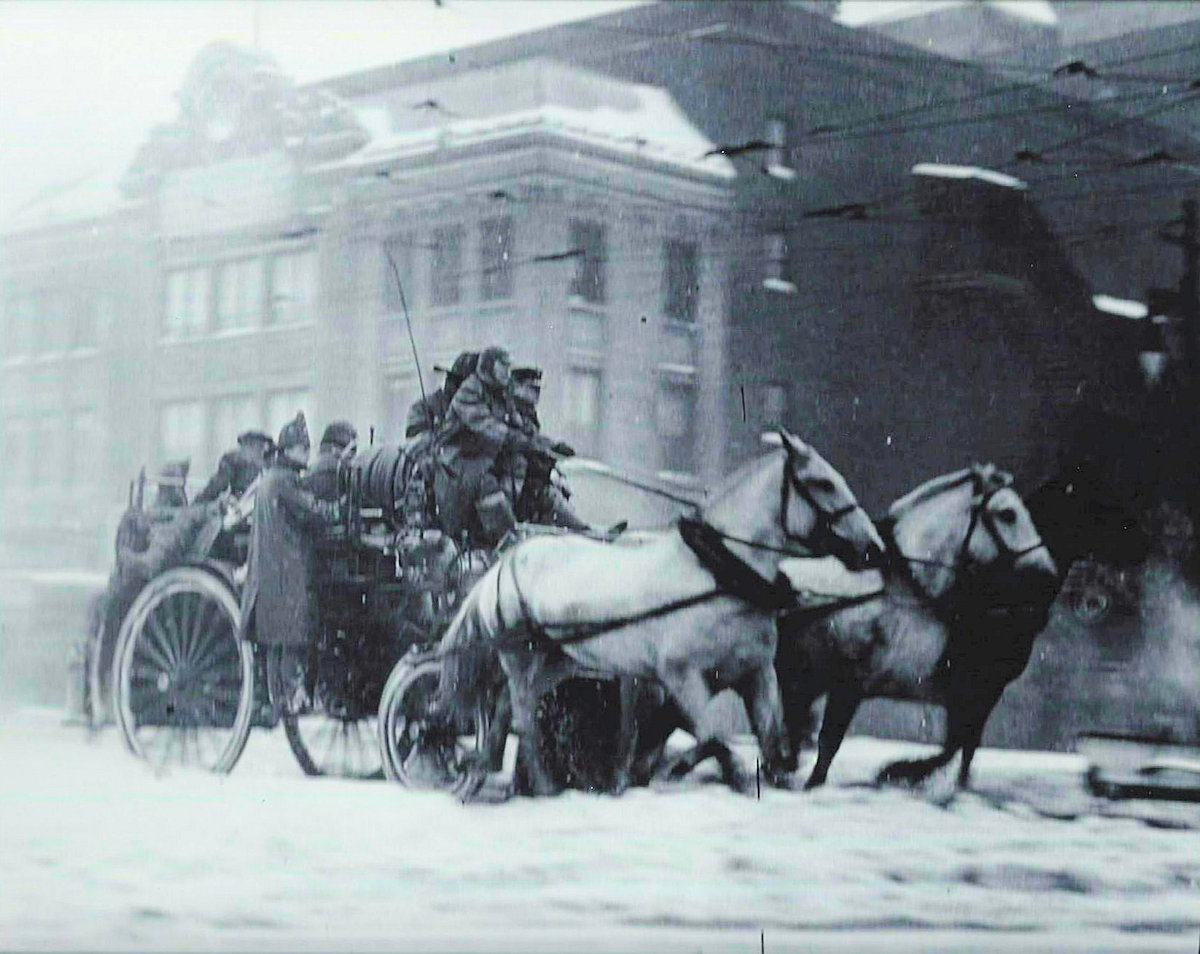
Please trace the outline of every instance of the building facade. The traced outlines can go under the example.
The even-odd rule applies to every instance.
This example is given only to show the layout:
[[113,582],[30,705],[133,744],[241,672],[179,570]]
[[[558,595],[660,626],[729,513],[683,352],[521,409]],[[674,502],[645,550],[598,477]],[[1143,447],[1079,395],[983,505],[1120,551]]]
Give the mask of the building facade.
[[[697,160],[710,146],[664,92],[536,59],[449,82],[439,95],[458,104],[454,119],[408,108],[416,91],[398,88],[354,104],[296,90],[258,54],[220,45],[202,51],[180,90],[181,115],[174,128],[156,130],[125,176],[120,210],[11,232],[4,239],[3,441],[7,458],[3,500],[5,541],[22,548],[61,551],[68,527],[79,532],[71,556],[89,563],[140,467],[186,458],[198,486],[242,430],[258,426],[273,434],[300,409],[316,433],[332,418],[350,418],[365,440],[400,442],[408,408],[460,351],[498,344],[544,371],[543,426],[584,453],[689,485],[714,480],[725,468],[717,383],[724,377],[725,254],[728,165]],[[279,115],[281,97],[301,116]],[[648,138],[625,133],[622,127],[654,130]]]

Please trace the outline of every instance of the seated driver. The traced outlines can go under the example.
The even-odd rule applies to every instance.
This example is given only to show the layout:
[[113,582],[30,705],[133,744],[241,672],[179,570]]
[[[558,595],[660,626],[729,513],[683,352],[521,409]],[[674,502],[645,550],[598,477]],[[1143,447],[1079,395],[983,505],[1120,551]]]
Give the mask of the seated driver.
[[273,701],[281,715],[302,713],[309,703],[305,679],[308,651],[318,633],[316,594],[311,580],[315,556],[313,538],[320,529],[333,525],[341,518],[337,501],[324,501],[301,486],[300,477],[309,460],[310,442],[303,412],[282,428],[277,442],[278,452],[269,467],[263,472],[253,512],[246,581],[241,600],[242,635],[253,630],[255,641],[280,654],[279,683],[271,687]]

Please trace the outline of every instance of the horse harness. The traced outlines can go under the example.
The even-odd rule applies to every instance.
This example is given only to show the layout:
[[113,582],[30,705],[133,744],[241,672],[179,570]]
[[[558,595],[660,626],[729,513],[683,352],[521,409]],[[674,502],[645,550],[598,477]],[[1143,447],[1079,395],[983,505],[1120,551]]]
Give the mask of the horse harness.
[[[823,544],[833,547],[843,541],[834,528],[839,521],[861,507],[854,502],[831,512],[823,509],[793,470],[793,450],[785,445],[787,457],[780,489],[780,519],[784,538],[807,548],[803,551],[779,547],[735,536],[717,528],[697,515],[679,517],[676,526],[682,538],[717,584],[714,588],[634,614],[590,623],[544,625],[534,618],[510,561],[509,575],[520,609],[527,636],[495,643],[497,649],[527,649],[531,651],[585,641],[600,635],[663,616],[724,596],[740,599],[771,615],[780,616],[797,611],[796,595],[786,577],[780,575],[770,582],[726,545],[726,541],[795,557],[811,557]],[[788,530],[787,521],[790,496],[794,491],[807,503],[815,515],[815,527],[807,537]],[[816,609],[822,614],[864,601],[872,597],[849,597]],[[502,630],[508,630],[499,596],[500,576],[497,572],[497,608]],[[561,634],[551,638],[550,629]]]
[[[887,546],[890,566],[899,570],[924,604],[930,607],[938,618],[947,623],[960,623],[964,615],[963,607],[968,601],[959,584],[959,577],[946,593],[939,597],[933,597],[926,593],[913,572],[913,566],[917,564],[936,566],[957,571],[966,576],[970,569],[967,565],[967,554],[971,539],[977,526],[982,525],[988,533],[1001,556],[998,561],[1003,569],[1012,569],[1018,560],[1032,552],[1049,547],[1041,538],[1029,546],[1019,549],[1011,548],[1003,537],[988,506],[994,496],[1011,485],[1007,482],[1000,482],[988,488],[985,476],[974,471],[971,477],[981,498],[973,507],[967,530],[953,563],[946,564],[939,561],[909,556],[900,551],[894,537],[894,521],[887,518],[876,521],[876,525]],[[1039,605],[1034,600],[1023,603],[992,604],[983,609],[983,615],[991,617],[1009,616],[1036,610]]]

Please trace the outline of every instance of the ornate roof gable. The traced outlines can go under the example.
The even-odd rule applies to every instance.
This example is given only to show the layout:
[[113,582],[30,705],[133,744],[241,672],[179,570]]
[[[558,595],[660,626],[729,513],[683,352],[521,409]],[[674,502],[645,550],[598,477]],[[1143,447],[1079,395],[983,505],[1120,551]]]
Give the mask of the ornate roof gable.
[[268,55],[223,41],[207,45],[193,61],[176,96],[180,113],[174,121],[154,127],[121,181],[121,191],[130,198],[153,194],[165,173],[278,151],[289,153],[300,165],[336,159],[360,148],[371,138],[350,107],[337,96],[321,88],[299,89]]

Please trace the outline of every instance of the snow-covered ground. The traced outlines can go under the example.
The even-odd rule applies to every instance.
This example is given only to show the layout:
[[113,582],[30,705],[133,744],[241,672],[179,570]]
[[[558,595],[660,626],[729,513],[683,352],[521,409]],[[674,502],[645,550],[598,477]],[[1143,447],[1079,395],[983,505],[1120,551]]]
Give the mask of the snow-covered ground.
[[861,786],[884,761],[922,747],[859,738],[847,741],[826,789],[811,794],[762,790],[761,799],[735,795],[704,776],[670,789],[632,792],[619,799],[574,792],[550,799],[464,805],[443,794],[408,791],[392,784],[304,778],[292,760],[282,732],[256,731],[234,774],[223,778],[184,771],[157,778],[129,756],[113,728],[91,737],[46,709],[0,713],[0,948],[70,950],[368,950],[905,951],[1196,951],[1200,929],[1200,806],[1106,805],[1083,795],[1078,757],[985,751],[977,758],[978,793],[938,805],[945,781],[925,794]]

